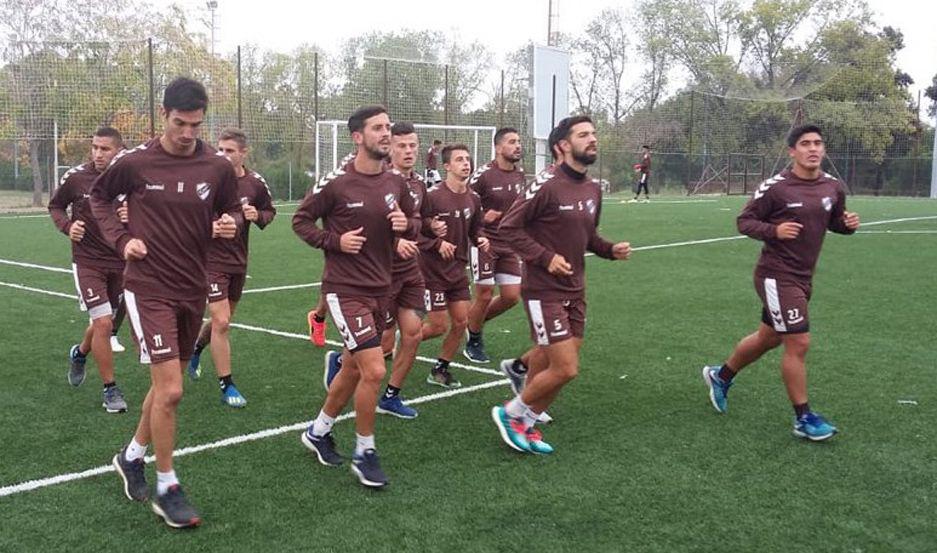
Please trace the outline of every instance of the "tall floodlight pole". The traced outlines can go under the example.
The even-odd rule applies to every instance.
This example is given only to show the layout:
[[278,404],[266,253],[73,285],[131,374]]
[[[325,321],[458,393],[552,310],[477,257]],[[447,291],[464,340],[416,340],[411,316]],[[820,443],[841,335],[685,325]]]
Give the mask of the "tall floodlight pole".
[[931,160],[930,173],[930,198],[937,198],[937,114],[934,117],[934,155]]
[[[218,7],[218,0],[206,0],[206,6],[210,13],[210,49],[209,72],[209,88],[214,96],[214,73],[215,55],[216,37],[215,33],[216,29],[216,10]],[[210,136],[214,136],[214,129],[212,112],[210,111],[208,115],[209,129]]]

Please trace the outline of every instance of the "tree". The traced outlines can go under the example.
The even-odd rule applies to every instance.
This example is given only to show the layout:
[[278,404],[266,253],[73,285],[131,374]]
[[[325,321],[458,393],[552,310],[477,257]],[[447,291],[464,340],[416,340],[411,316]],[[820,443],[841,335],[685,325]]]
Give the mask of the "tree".
[[924,94],[931,102],[927,112],[930,117],[934,117],[937,116],[937,74],[935,74],[930,85],[925,89]]

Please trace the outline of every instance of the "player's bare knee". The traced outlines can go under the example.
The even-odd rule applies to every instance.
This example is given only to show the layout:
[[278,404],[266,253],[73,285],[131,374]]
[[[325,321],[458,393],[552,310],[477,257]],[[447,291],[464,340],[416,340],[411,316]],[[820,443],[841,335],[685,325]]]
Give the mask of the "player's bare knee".
[[568,362],[566,363],[561,363],[556,365],[555,368],[558,374],[562,376],[565,382],[570,382],[578,376],[579,372],[578,362]]
[[221,335],[228,335],[230,328],[230,317],[214,317],[213,316],[211,326],[213,333]]
[[798,334],[794,334],[786,335],[783,340],[785,351],[797,356],[802,357],[806,355],[810,345],[810,333],[800,333]]
[[180,383],[167,384],[159,387],[154,398],[159,406],[165,409],[174,409],[181,401],[183,394],[183,389],[180,381]]
[[459,317],[451,319],[450,332],[457,334],[463,334],[467,328],[468,324],[468,317]]
[[502,289],[500,293],[501,301],[511,306],[515,305],[520,299],[520,289],[508,288],[506,289]]
[[475,303],[488,303],[492,300],[493,296],[493,292],[492,287],[488,286],[478,286],[478,284],[475,288]]
[[111,317],[100,317],[92,321],[93,333],[102,333],[111,334],[113,327],[113,323]]

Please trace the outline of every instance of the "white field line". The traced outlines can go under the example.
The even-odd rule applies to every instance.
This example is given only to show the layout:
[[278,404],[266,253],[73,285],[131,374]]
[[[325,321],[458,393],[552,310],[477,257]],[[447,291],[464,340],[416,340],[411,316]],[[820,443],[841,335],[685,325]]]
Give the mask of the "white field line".
[[933,234],[937,234],[937,230],[881,230],[863,231],[861,230],[856,233],[859,234],[905,234],[914,235]]
[[267,292],[297,289],[316,287],[321,286],[321,282],[314,282],[312,283],[278,286],[263,288],[247,289],[242,292],[243,294]]
[[[229,326],[236,328],[264,333],[287,338],[300,339],[298,340],[309,341],[309,335],[276,330],[272,329],[239,323],[232,323]],[[499,370],[485,368],[461,363],[453,361],[450,366],[476,372],[497,376],[504,376]],[[437,360],[423,356],[417,356],[416,359],[434,365]],[[326,343],[336,347],[343,347],[343,343],[327,339]]]
[[47,212],[42,214],[38,214],[16,215],[6,215],[0,216],[0,220],[8,219],[12,220],[17,219],[40,218],[50,218],[50,216]]
[[[174,458],[258,440],[304,429],[313,421],[304,421],[296,423],[235,436],[204,444],[182,448],[174,451]],[[114,471],[113,465],[108,464],[81,471],[63,474],[0,487],[0,497],[8,496],[50,486],[88,478]],[[504,385],[510,382],[506,379],[501,379],[463,388],[454,389],[415,398],[404,402],[408,405],[414,405],[433,401],[480,390]],[[354,411],[337,416],[336,422],[354,418]],[[146,462],[151,463],[155,460],[155,456],[147,456]]]
[[0,259],[0,264],[4,264],[14,266],[37,269],[54,272],[73,274],[72,270],[68,268],[55,267],[30,263],[10,260],[4,259]]
[[76,295],[69,294],[53,291],[36,288],[18,284],[4,282],[0,281],[0,286],[3,286],[21,290],[39,293],[74,300],[78,299]]
[[937,215],[933,216],[926,216],[910,217],[887,220],[875,221],[867,223],[862,223],[861,226],[864,227],[881,225],[893,223],[906,222],[913,221],[932,220],[937,219]]
[[716,203],[719,200],[711,199],[683,200],[655,200],[647,202],[641,201],[636,202],[629,199],[622,199],[609,198],[603,199],[603,203],[608,202],[622,204],[628,204],[632,203],[637,204],[651,205],[678,204]]

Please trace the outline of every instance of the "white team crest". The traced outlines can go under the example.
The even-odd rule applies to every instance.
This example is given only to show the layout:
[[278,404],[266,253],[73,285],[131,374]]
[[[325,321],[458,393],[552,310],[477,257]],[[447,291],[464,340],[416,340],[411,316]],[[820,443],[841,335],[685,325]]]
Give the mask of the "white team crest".
[[464,218],[468,220],[471,216],[471,209],[466,207],[466,208],[463,209]]
[[388,209],[393,210],[396,202],[396,198],[394,194],[390,193],[389,193],[384,196],[384,198],[385,202],[388,208]]
[[596,205],[594,200],[590,198],[586,202],[586,208],[590,214],[594,214],[596,210]]
[[822,204],[825,210],[828,212],[832,210],[833,204],[832,199],[829,197],[823,197],[822,200]]
[[198,197],[202,200],[206,200],[210,192],[211,186],[208,182],[203,182],[196,185],[196,190]]

